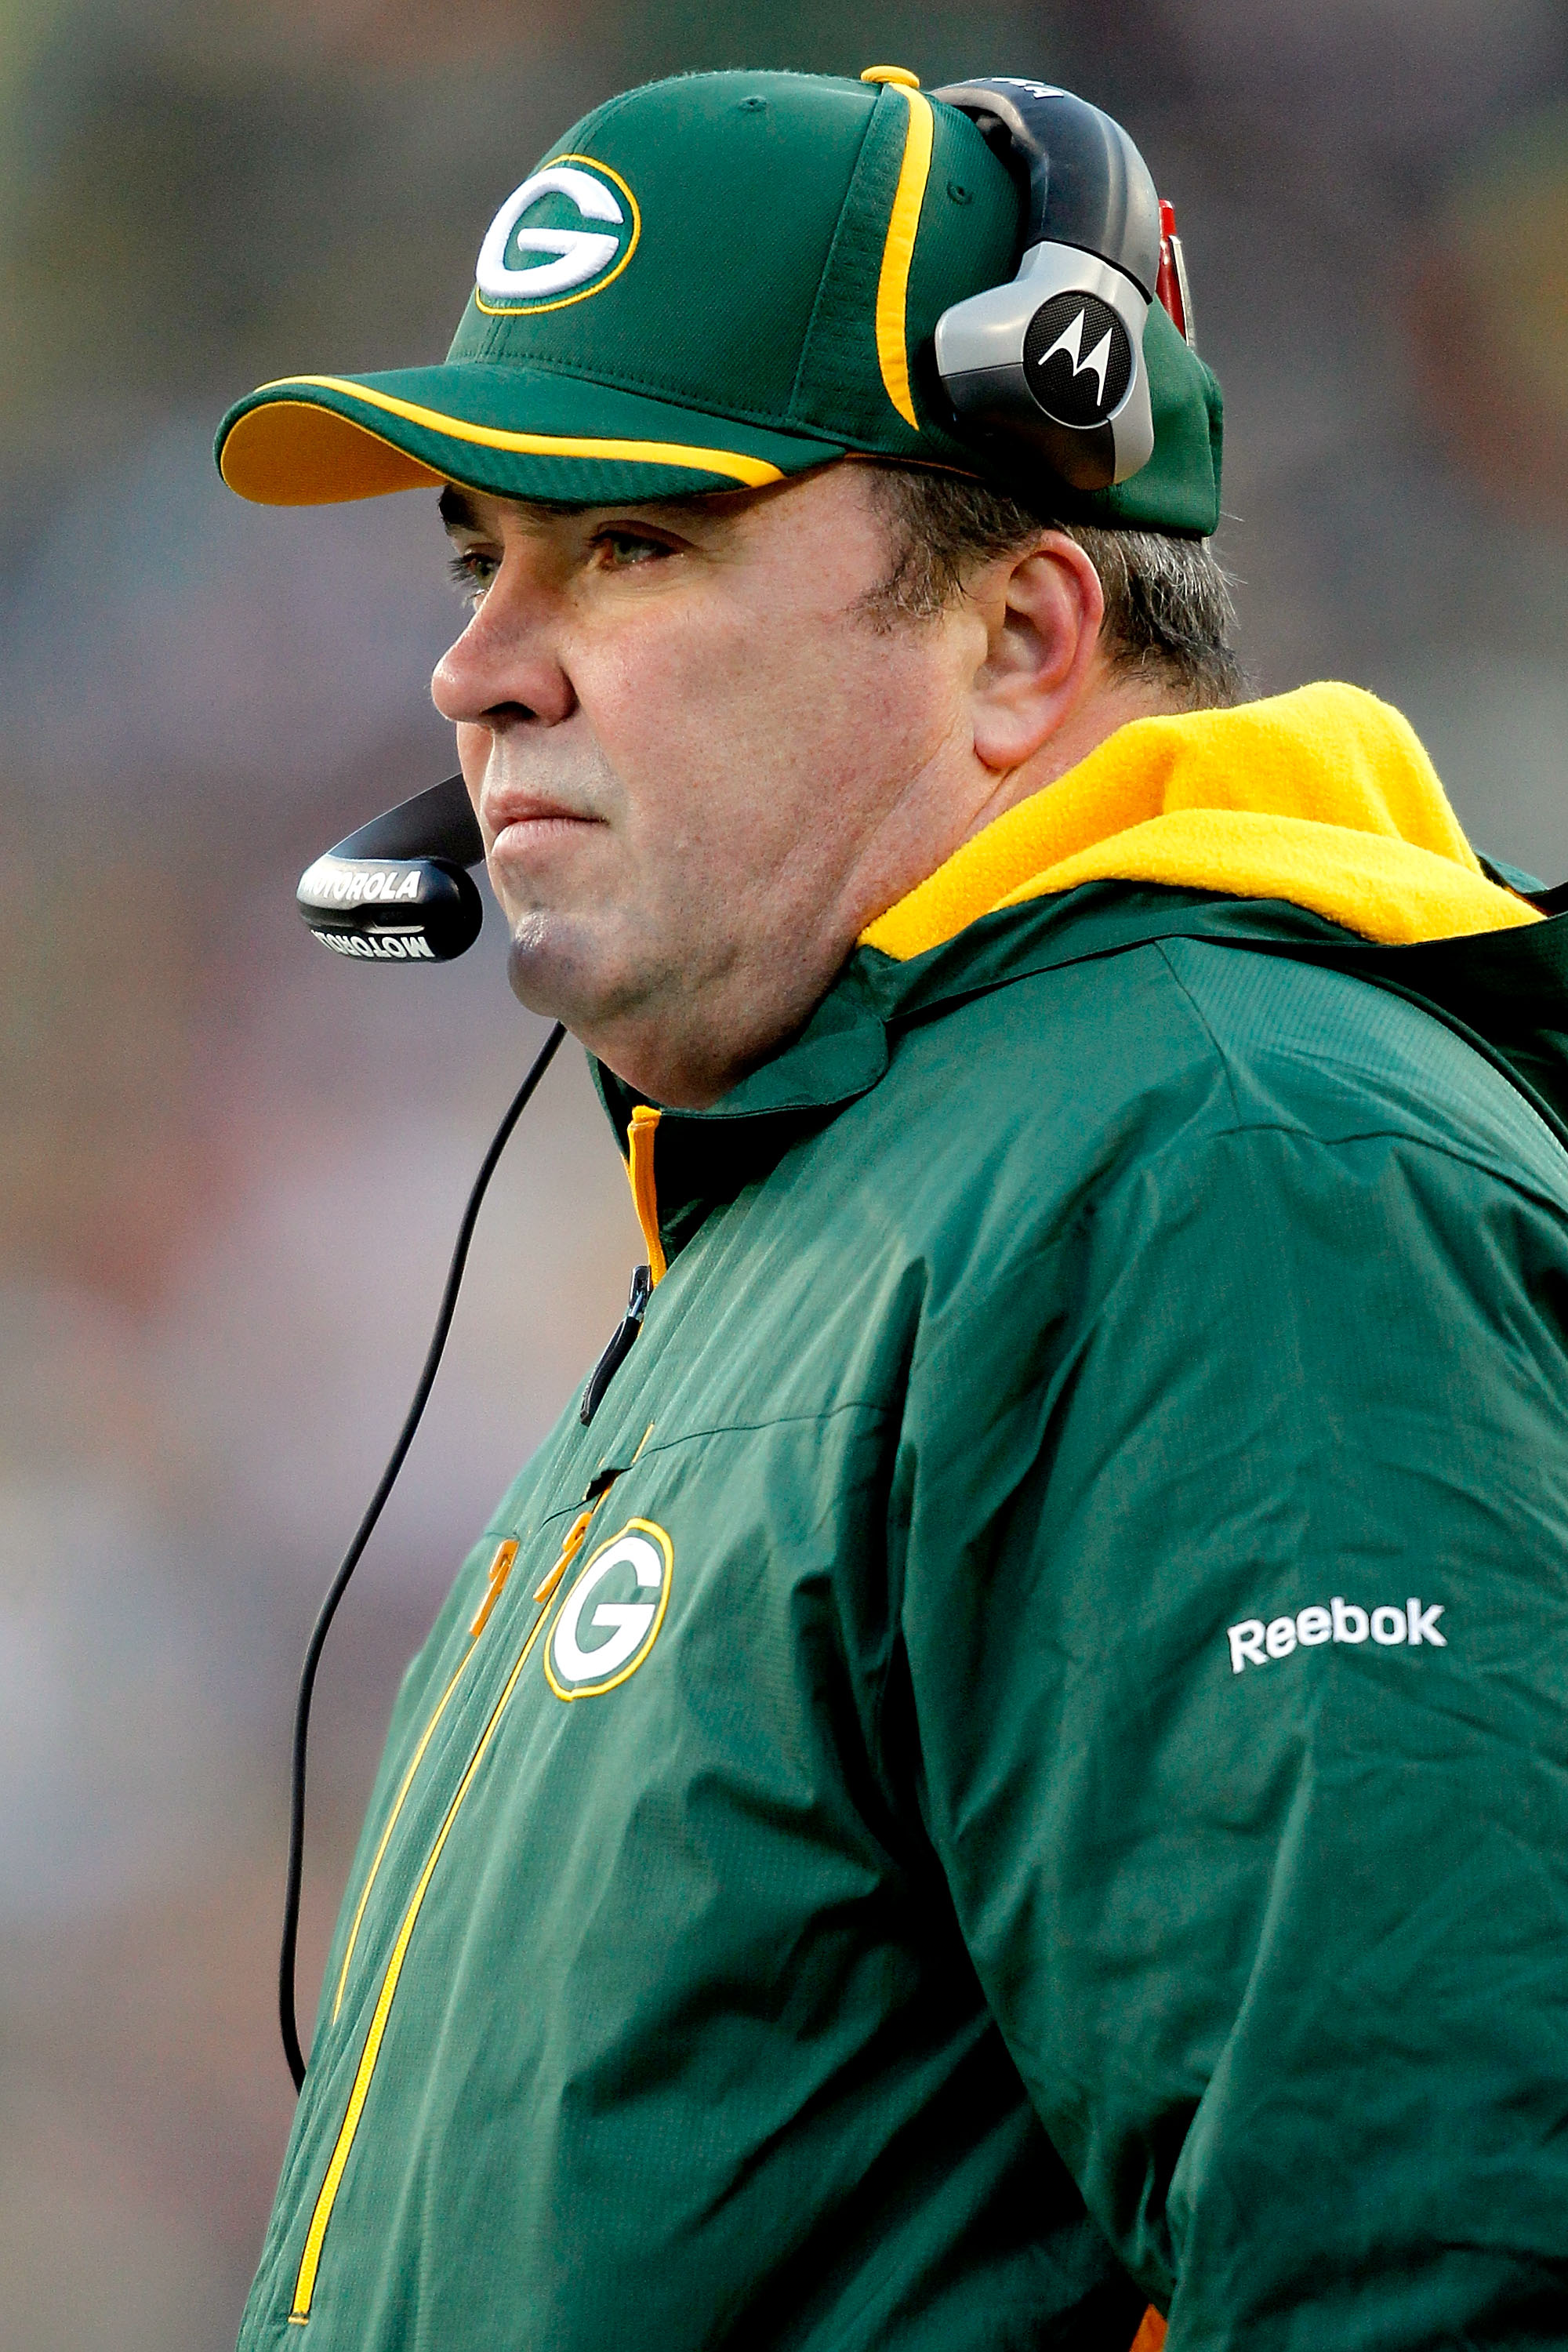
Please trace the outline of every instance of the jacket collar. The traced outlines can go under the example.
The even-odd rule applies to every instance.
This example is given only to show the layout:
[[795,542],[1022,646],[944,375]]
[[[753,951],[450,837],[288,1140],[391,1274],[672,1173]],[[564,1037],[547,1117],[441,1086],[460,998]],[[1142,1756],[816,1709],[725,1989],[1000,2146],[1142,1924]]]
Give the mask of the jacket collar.
[[925,951],[1000,906],[1108,878],[1223,892],[1237,898],[1289,901],[1369,940],[1392,945],[1527,925],[1536,913],[1485,870],[1468,841],[1423,747],[1402,714],[1361,689],[1331,681],[1227,709],[1152,715],[1119,728],[1076,767],[995,819],[867,929],[863,940],[899,959]]
[[[998,908],[924,953],[900,961],[861,945],[801,1033],[708,1110],[659,1112],[652,1166],[657,1230],[665,1255],[672,1260],[713,1208],[767,1174],[787,1150],[882,1081],[901,1029],[1029,976],[1168,939],[1193,939],[1327,965],[1408,998],[1453,1028],[1499,1067],[1559,1132],[1568,1114],[1568,890],[1536,897],[1531,909],[1545,919],[1495,932],[1394,947],[1369,941],[1307,909],[1280,900],[1247,900],[1184,889],[1102,881]],[[595,1083],[625,1156],[637,1095],[602,1064],[591,1064]]]

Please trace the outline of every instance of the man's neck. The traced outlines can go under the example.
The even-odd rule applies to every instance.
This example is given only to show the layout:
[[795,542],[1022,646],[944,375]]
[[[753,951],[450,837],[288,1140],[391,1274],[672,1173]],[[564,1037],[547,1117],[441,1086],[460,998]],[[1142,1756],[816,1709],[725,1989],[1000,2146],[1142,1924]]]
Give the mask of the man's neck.
[[[955,785],[952,772],[933,761],[862,843],[832,889],[762,952],[743,957],[706,992],[699,1021],[679,988],[661,1010],[640,1006],[635,1022],[611,1034],[584,1035],[584,1043],[645,1099],[672,1108],[705,1108],[797,1033],[832,985],[865,925],[924,879],[963,845],[1011,808],[1066,773],[1127,722],[1180,707],[1170,696],[1101,670],[1075,709],[1026,761],[999,776],[978,807],[968,791],[957,803],[974,810],[962,831],[954,823]],[[971,760],[963,782],[972,784],[976,766]]]
[[1073,712],[1056,733],[1027,761],[998,779],[995,790],[977,812],[963,838],[969,841],[1012,808],[1067,774],[1123,726],[1139,719],[1177,711],[1184,706],[1166,692],[1138,678],[1111,678]]

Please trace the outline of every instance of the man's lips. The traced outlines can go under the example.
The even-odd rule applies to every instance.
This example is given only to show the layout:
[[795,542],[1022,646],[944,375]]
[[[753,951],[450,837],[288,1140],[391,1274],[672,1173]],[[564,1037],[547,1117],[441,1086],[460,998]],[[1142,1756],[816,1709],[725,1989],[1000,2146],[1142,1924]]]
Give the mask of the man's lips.
[[484,826],[490,838],[491,854],[504,858],[523,851],[549,836],[581,831],[604,821],[543,795],[502,793],[481,797],[480,812]]

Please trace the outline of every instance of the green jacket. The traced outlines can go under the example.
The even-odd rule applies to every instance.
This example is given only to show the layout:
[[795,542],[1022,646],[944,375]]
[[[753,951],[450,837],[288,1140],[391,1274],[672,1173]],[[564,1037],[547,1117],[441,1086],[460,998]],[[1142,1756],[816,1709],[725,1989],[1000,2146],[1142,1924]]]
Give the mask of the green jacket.
[[[1149,2299],[1171,2315],[1170,2352],[1398,2352],[1568,2339],[1568,1160],[1525,1086],[1563,1108],[1568,917],[1431,945],[1377,946],[1297,905],[1102,879],[996,908],[921,954],[859,950],[805,1033],[710,1112],[644,1118],[666,1276],[590,1426],[576,1399],[493,1516],[403,1686],[333,1948],[310,2069],[240,2344],[337,2352],[689,2352],[721,2345],[834,2352],[1125,2351]],[[599,1074],[624,1143],[635,1101]]]

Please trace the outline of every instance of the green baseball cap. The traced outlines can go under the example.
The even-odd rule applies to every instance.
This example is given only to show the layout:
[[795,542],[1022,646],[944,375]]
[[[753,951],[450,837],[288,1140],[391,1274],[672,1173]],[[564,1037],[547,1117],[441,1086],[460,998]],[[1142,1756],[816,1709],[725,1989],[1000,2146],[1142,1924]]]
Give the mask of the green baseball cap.
[[[323,504],[448,481],[502,497],[596,504],[764,485],[854,452],[1007,479],[1003,462],[960,436],[931,358],[935,323],[950,305],[1014,277],[1022,231],[1020,196],[1010,174],[966,114],[924,94],[902,68],[871,68],[861,80],[739,70],[669,79],[619,96],[585,116],[505,201],[482,240],[474,290],[444,364],[360,375],[304,374],[267,383],[229,410],[216,443],[223,478],[243,497],[268,504]],[[1218,521],[1222,409],[1218,385],[1156,301],[1143,335],[1156,436],[1152,459],[1127,482],[1094,494],[1048,494],[1062,518],[1206,536]]]

